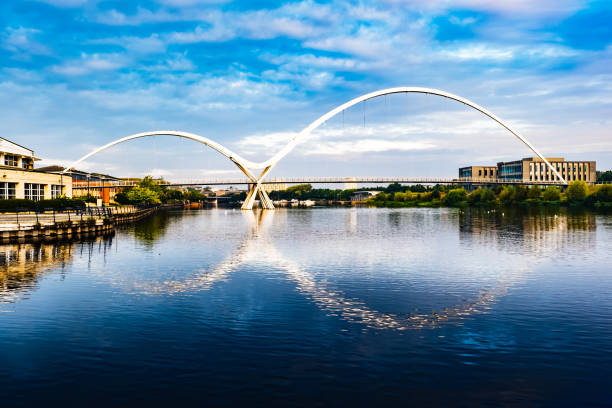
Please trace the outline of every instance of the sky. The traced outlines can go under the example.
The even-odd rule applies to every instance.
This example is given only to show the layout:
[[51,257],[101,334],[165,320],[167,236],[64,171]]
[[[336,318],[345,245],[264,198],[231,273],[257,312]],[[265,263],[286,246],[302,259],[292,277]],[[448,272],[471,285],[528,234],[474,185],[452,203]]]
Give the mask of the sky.
[[[431,87],[453,93],[480,104],[513,126],[546,156],[578,160],[596,160],[598,169],[612,169],[612,2],[569,0],[432,0],[330,1],[120,0],[3,0],[0,4],[0,136],[33,149],[41,161],[36,165],[69,164],[94,148],[130,134],[156,130],[178,130],[192,132],[214,140],[253,161],[264,161],[283,147],[290,138],[324,113],[355,97],[376,90],[399,86]],[[408,176],[454,177],[459,166],[494,163],[533,156],[527,147],[490,119],[464,105],[432,95],[404,94],[376,98],[354,107],[327,122],[273,169],[270,176]],[[239,176],[239,172],[226,158],[196,142],[161,136],[124,143],[89,159],[79,168],[123,177],[149,174],[173,180]]]

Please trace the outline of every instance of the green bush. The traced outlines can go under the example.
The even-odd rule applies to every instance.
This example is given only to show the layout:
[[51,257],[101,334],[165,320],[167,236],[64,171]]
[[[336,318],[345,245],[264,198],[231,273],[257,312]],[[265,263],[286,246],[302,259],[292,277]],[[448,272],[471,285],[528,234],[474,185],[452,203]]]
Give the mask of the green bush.
[[495,200],[495,196],[494,192],[490,189],[481,187],[475,190],[467,196],[468,200],[471,204],[480,203],[489,203]]
[[467,191],[463,188],[458,188],[449,191],[444,198],[443,201],[444,204],[450,206],[455,206],[462,202],[466,200],[467,196]]
[[81,208],[85,207],[85,203],[82,199],[76,198],[71,199],[69,198],[59,198],[55,199],[43,200],[38,201],[23,199],[0,199],[0,211],[13,211],[17,209],[35,210],[44,209],[55,209],[57,210],[69,208]]
[[591,194],[586,197],[585,202],[588,206],[599,208],[609,207],[609,205],[612,205],[612,185],[603,185],[596,187],[596,190]]
[[559,201],[561,197],[561,193],[559,188],[554,186],[549,186],[543,191],[542,196],[543,200],[548,201]]
[[509,186],[504,186],[502,190],[500,191],[498,196],[501,202],[507,202],[511,200],[513,192],[513,188]]
[[527,194],[527,198],[530,199],[540,199],[542,192],[539,186],[534,185],[528,190]]
[[517,185],[512,187],[513,191],[511,196],[511,200],[516,203],[517,203],[526,199],[527,199],[527,194],[528,192],[526,187],[522,185]]
[[577,202],[582,201],[586,198],[587,192],[587,186],[585,182],[581,180],[575,180],[570,183],[567,189],[566,194],[567,200],[571,202]]

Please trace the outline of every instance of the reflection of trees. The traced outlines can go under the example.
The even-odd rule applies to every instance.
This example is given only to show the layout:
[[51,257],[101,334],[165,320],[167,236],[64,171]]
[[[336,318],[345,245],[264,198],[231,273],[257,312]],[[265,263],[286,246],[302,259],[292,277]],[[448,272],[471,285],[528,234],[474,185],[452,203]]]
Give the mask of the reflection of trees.
[[159,211],[151,217],[147,217],[127,227],[133,230],[134,236],[148,247],[151,247],[153,243],[165,235],[169,226],[174,222],[181,218],[182,212],[174,211]]
[[[481,244],[509,249],[518,252],[545,256],[560,251],[564,251],[571,247],[582,248],[586,249],[593,246],[595,238],[594,234],[588,233],[597,230],[595,216],[588,212],[563,208],[510,208],[490,210],[475,208],[468,208],[459,212],[459,224],[460,238]],[[575,233],[582,230],[587,233]]]

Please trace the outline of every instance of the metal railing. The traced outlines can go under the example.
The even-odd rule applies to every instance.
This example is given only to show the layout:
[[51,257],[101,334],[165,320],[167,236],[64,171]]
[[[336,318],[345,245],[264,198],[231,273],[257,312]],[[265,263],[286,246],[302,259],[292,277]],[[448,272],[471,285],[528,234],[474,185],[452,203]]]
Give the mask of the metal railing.
[[43,226],[51,226],[61,222],[66,222],[70,223],[79,222],[83,223],[91,219],[98,220],[113,217],[114,215],[131,214],[143,209],[155,207],[157,205],[145,205],[143,206],[105,207],[86,207],[55,209],[53,208],[39,208],[35,209],[27,208],[18,208],[0,212],[0,231],[4,231],[11,230],[25,226],[31,227],[36,225]]
[[[566,185],[567,183],[557,180],[538,180],[528,181],[513,179],[485,178],[450,178],[428,177],[278,177],[276,178],[268,178],[261,182],[263,185],[270,184],[300,184],[304,183],[313,184],[333,184],[352,183],[371,184],[375,183],[388,184],[394,183],[417,184],[464,184],[468,183],[477,184],[516,184],[539,185]],[[198,179],[170,181],[158,184],[162,186],[185,186],[228,185],[253,184],[252,181],[246,178],[211,178],[207,179]],[[72,189],[92,189],[126,187],[131,187],[137,185],[138,181],[117,181],[115,182],[109,182],[103,185],[88,185],[85,183],[74,183]]]

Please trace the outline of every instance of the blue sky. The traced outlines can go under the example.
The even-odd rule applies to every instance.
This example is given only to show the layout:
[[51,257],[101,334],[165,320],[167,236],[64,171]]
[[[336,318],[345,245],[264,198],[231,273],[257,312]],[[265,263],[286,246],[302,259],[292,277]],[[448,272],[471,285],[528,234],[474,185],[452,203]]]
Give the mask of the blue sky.
[[[187,130],[211,138],[255,161],[262,161],[281,148],[292,135],[326,112],[351,98],[378,89],[396,86],[433,87],[461,95],[484,106],[513,125],[546,155],[598,161],[598,169],[612,169],[612,2],[567,0],[456,0],[288,2],[267,1],[179,0],[121,1],[88,0],[6,0],[1,3],[0,69],[0,127],[3,136],[34,149],[44,164],[68,163],[99,145],[133,133],[161,129]],[[320,175],[370,175],[453,176],[460,165],[486,163],[531,156],[527,148],[490,120],[460,104],[432,96],[400,95],[369,101],[328,122],[275,169],[273,176]],[[83,168],[125,176],[153,174],[175,179],[237,175],[230,162],[192,142],[159,137],[131,143],[93,157]]]

